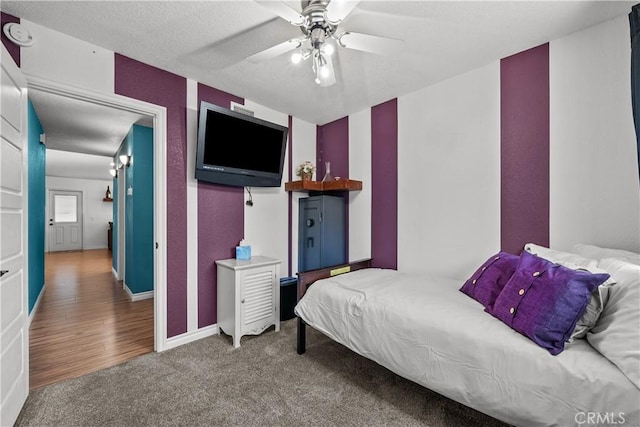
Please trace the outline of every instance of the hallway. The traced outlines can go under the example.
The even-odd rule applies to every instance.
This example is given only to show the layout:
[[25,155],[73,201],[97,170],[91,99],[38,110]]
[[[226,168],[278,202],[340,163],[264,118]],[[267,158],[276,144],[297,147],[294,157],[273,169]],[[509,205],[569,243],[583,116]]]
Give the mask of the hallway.
[[105,249],[72,252],[52,252],[45,255],[45,290],[30,327],[29,334],[30,370],[30,390],[79,376],[120,363],[152,351],[154,343],[154,307],[153,299],[131,302],[121,283],[116,281],[112,273],[111,252]]

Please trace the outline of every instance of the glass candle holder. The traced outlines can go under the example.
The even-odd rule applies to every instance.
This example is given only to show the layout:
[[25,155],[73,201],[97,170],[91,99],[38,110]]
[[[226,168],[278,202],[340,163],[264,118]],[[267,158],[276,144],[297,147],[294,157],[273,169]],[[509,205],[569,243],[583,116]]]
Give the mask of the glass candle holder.
[[325,174],[322,180],[323,182],[332,181],[333,181],[333,177],[331,176],[330,167],[330,162],[325,162]]

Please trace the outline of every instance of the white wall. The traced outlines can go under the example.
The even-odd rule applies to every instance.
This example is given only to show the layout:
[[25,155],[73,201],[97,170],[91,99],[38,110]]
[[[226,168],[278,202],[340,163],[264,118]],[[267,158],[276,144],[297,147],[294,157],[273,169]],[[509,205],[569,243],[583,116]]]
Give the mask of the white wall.
[[551,126],[550,131],[550,246],[567,250],[578,242],[640,251],[640,194],[635,136],[631,108],[629,23],[625,15],[550,43]]
[[431,86],[398,99],[398,270],[410,272],[427,271],[451,277],[466,278],[484,259],[500,250],[500,133],[499,62],[489,65]]
[[[404,271],[426,271],[465,279],[485,258],[500,249],[500,70],[497,62],[398,98],[399,141],[398,158],[398,268]],[[640,190],[630,94],[630,47],[627,18],[623,16],[573,34],[550,43],[550,180],[550,238],[552,247],[568,250],[576,243],[581,242],[640,251]],[[359,164],[351,153],[352,175],[365,173],[370,160],[362,157]],[[356,136],[352,150],[362,153],[361,140]],[[354,114],[350,119],[350,126],[365,119]],[[352,214],[351,221],[357,223],[359,217]],[[365,129],[363,123],[354,127]]]
[[21,25],[25,26],[31,33],[35,42],[31,47],[21,49],[21,68],[24,73],[73,86],[105,93],[114,93],[114,52],[110,51],[81,40],[36,24],[21,18]]
[[[288,179],[288,163],[285,156],[283,175],[280,187],[251,187],[253,206],[244,205],[244,226],[245,238],[252,247],[252,255],[263,255],[281,260],[281,273],[286,272],[288,263],[288,196],[283,187]],[[284,126],[288,126],[288,115],[267,108],[249,100],[245,100],[244,107],[254,112],[254,117]],[[249,195],[245,189],[245,201],[249,199]],[[290,145],[287,141],[287,151]]]
[[[103,201],[107,187],[108,185],[113,193],[112,180],[107,181],[86,179],[46,176],[47,200],[47,215],[49,215],[49,206],[48,199],[50,190],[66,190],[82,192],[83,208],[83,250],[107,248],[107,238],[108,222],[113,221],[113,203]],[[47,216],[45,224],[49,223]],[[47,241],[45,241],[45,250],[47,247]],[[45,237],[49,234],[45,232]]]
[[[297,180],[301,179],[295,173],[297,166],[308,160],[316,164],[316,125],[294,118],[293,121],[293,141],[292,162],[293,168],[292,179]],[[298,271],[298,240],[299,198],[308,197],[308,193],[294,192],[292,194],[292,276]],[[314,174],[314,180],[318,178]]]
[[198,182],[195,178],[195,163],[198,126],[198,84],[195,80],[187,79],[187,107],[186,116],[187,138],[186,145],[187,167],[186,176],[187,246],[187,333],[198,329],[198,261],[199,257],[198,250]]
[[349,249],[348,260],[353,261],[371,257],[371,168],[371,108],[349,116],[349,175],[354,179],[363,181],[362,191],[349,192]]

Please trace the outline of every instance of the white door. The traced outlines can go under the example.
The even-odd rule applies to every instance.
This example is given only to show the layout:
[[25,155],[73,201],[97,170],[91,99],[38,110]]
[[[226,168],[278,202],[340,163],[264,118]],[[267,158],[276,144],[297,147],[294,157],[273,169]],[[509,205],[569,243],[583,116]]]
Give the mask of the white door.
[[82,233],[82,193],[74,191],[65,191],[53,190],[49,192],[49,205],[50,209],[49,226],[49,251],[63,251],[82,250],[83,246]]
[[0,353],[0,426],[13,425],[28,395],[28,342],[27,253],[27,176],[26,172],[27,148],[27,83],[19,69],[13,61],[3,44],[1,57],[0,162],[0,263]]

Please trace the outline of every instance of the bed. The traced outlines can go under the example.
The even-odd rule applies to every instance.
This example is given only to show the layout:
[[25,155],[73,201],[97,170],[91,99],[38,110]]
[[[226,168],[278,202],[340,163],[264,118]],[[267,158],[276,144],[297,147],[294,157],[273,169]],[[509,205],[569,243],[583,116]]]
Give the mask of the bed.
[[575,339],[559,354],[555,356],[484,311],[483,306],[460,291],[460,280],[428,275],[405,274],[394,270],[372,268],[369,259],[342,266],[302,273],[298,277],[298,302],[294,310],[298,318],[298,353],[305,353],[305,326],[310,326],[359,354],[406,378],[456,401],[507,423],[522,426],[612,425],[640,425],[640,389],[614,364],[591,346],[586,339]]

